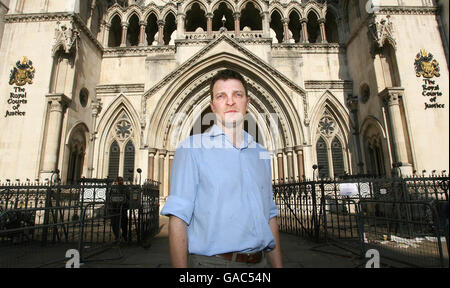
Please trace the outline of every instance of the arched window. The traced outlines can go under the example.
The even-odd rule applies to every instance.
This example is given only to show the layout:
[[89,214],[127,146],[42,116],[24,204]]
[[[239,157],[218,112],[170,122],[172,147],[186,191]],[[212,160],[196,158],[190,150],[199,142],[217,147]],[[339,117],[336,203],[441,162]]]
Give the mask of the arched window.
[[370,136],[372,137],[366,138],[365,143],[366,147],[366,161],[367,173],[378,176],[382,176],[386,174],[386,170],[385,169],[383,151],[381,146],[381,142],[379,136],[375,135]]
[[127,46],[138,46],[139,42],[140,28],[139,22],[139,18],[135,15],[137,14],[133,14],[129,21],[129,25],[127,31]]
[[337,43],[339,42],[338,25],[337,27],[336,16],[330,11],[328,11],[326,15],[325,25],[327,42],[330,43]]
[[301,39],[301,27],[300,18],[297,12],[293,11],[289,16],[289,22],[288,26],[290,31],[292,32],[292,36],[295,42],[295,43],[299,43]]
[[163,37],[165,46],[166,45],[169,45],[170,42],[172,37],[173,32],[176,31],[176,21],[175,16],[171,13],[170,13],[166,16],[165,21],[164,31],[163,33],[164,37]]
[[134,170],[135,148],[132,141],[131,140],[126,144],[124,154],[124,168],[123,170],[124,180],[127,181],[133,182],[134,172]]
[[333,168],[333,172],[335,176],[340,176],[344,175],[345,171],[343,157],[342,147],[341,143],[337,137],[335,137],[332,142],[331,145],[332,158]]
[[134,128],[129,116],[125,110],[123,110],[118,112],[118,117],[114,117],[115,119],[110,131],[108,137],[112,143],[109,150],[108,177],[115,179],[118,176],[122,176],[125,181],[134,181],[135,161],[135,148],[134,144],[137,140],[134,138],[135,134]]
[[117,142],[115,140],[111,145],[109,151],[109,157],[108,174],[108,178],[115,179],[118,177],[119,173],[120,150],[120,148]]
[[316,143],[316,148],[317,164],[320,166],[319,177],[338,177],[343,175],[346,173],[345,158],[345,148],[342,139],[345,139],[341,127],[336,120],[335,115],[330,110],[326,109],[323,114],[323,115],[318,124],[316,132],[320,135]]
[[232,11],[226,4],[227,3],[223,2],[221,3],[220,3],[217,9],[213,11],[212,28],[213,31],[219,31],[223,24],[222,22],[222,18],[224,15],[226,20],[225,24],[225,28],[229,31],[233,31],[234,29],[234,19]]
[[319,177],[324,178],[329,177],[329,167],[327,146],[325,140],[321,137],[320,137],[316,144],[317,161],[319,168]]
[[318,22],[318,18],[315,13],[311,11],[308,15],[307,32],[308,30],[308,39],[310,43],[319,43],[321,42],[320,31],[320,27]]
[[120,16],[116,15],[111,22],[111,26],[109,31],[108,46],[109,47],[119,47],[121,43],[121,39],[122,31],[121,21]]
[[205,31],[207,30],[207,23],[205,13],[205,11],[201,9],[199,4],[198,3],[194,3],[191,7],[186,13],[185,28],[187,32],[192,32],[196,30],[196,29],[200,27],[201,28]]
[[262,18],[260,14],[261,12],[256,8],[252,2],[248,2],[245,7],[242,11],[241,13],[240,24],[240,30],[243,31],[244,27],[249,27],[252,31],[257,30],[262,30]]
[[155,39],[155,35],[158,31],[157,18],[155,15],[156,14],[151,13],[148,18],[147,21],[147,25],[145,30],[146,34],[147,43],[148,45],[152,45],[154,41],[156,41],[159,39]]
[[279,41],[276,43],[282,43],[283,41],[283,25],[281,21],[281,15],[277,12],[279,11],[274,11],[271,16],[270,27],[275,33],[276,35],[276,39]]

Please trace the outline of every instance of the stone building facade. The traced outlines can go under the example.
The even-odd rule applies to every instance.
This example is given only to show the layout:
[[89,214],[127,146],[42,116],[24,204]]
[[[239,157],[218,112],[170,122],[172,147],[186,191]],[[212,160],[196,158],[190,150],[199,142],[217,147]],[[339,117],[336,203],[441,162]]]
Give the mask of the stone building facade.
[[103,0],[2,0],[0,56],[0,132],[0,180],[51,179],[57,169],[63,182],[76,181],[82,177],[97,178],[122,176],[137,181],[152,179],[162,182],[161,196],[168,196],[171,164],[177,144],[190,135],[204,131],[211,123],[203,118],[209,111],[209,80],[219,69],[232,68],[243,74],[249,84],[249,95],[252,99],[249,110],[248,131],[270,151],[273,180],[278,181],[296,181],[320,176],[335,177],[346,174],[404,175],[449,171],[449,156],[448,12],[438,7],[448,5],[428,0],[383,0],[377,1],[355,0],[332,1],[202,0],[107,1]]

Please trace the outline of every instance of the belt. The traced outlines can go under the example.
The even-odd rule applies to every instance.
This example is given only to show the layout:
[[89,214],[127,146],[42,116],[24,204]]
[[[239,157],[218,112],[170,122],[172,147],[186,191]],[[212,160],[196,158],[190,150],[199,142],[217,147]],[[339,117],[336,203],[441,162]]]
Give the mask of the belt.
[[263,252],[259,251],[260,252],[252,253],[243,253],[245,254],[240,253],[232,252],[221,254],[214,255],[217,257],[232,261],[239,262],[255,264],[261,262],[261,261],[263,257]]

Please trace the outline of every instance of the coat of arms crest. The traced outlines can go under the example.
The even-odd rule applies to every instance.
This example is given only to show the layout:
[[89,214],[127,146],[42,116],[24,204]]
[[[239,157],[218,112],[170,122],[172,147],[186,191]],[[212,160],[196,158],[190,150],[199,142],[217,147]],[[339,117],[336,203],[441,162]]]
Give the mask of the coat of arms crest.
[[35,73],[35,69],[32,64],[32,61],[27,58],[28,57],[23,57],[22,61],[17,61],[15,66],[11,71],[10,77],[9,84],[12,85],[14,84],[18,86],[22,86],[26,84],[26,83],[31,84],[33,83],[34,73]]
[[433,78],[434,76],[439,77],[440,75],[440,70],[438,61],[434,59],[432,54],[427,52],[425,49],[421,49],[419,53],[417,55],[415,59],[415,64],[416,76],[418,77],[422,76],[426,78]]

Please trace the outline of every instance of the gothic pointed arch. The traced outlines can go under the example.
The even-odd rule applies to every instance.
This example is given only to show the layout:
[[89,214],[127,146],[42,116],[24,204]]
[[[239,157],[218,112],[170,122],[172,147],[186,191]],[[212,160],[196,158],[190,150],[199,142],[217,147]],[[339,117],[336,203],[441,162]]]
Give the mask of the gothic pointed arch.
[[63,158],[63,168],[61,172],[61,176],[63,180],[67,183],[74,183],[81,179],[81,177],[87,174],[86,167],[86,157],[88,148],[89,138],[89,130],[86,124],[78,120],[69,131],[65,142],[65,146]]
[[[346,173],[350,173],[352,169],[352,163],[351,156],[354,149],[351,138],[350,127],[351,123],[350,118],[346,110],[340,103],[336,97],[328,90],[322,96],[314,108],[312,113],[311,126],[312,142],[316,150],[314,154],[315,156],[315,162],[324,167],[325,171],[319,172],[326,177],[339,177]],[[323,154],[326,146],[326,156]],[[326,160],[326,165],[322,162]]]
[[333,11],[333,9],[328,9],[325,17],[325,21],[326,37],[328,43],[338,43],[339,41],[339,32],[336,12]]
[[135,6],[128,8],[124,19],[125,19],[125,22],[129,23],[130,20],[133,15],[135,15],[138,19],[140,22],[143,18],[143,17],[141,9],[140,10],[138,6]]
[[164,23],[163,36],[163,40],[165,45],[173,45],[173,34],[176,33],[176,13],[169,9],[164,18]]
[[[212,56],[206,60],[195,64],[178,78],[176,83],[169,87],[156,106],[156,110],[151,117],[147,137],[148,147],[175,149],[180,140],[188,137],[195,119],[209,106],[209,82],[213,75],[220,69],[231,68],[243,74],[249,84],[249,92],[251,99],[249,111],[261,127],[265,143],[269,143],[266,148],[275,150],[280,147],[294,146],[304,143],[304,129],[293,104],[292,100],[280,86],[278,81],[271,75],[250,61],[225,52]],[[262,116],[276,116],[272,123]]]
[[111,19],[110,24],[108,40],[108,47],[117,47],[121,45],[122,29],[121,18],[119,14],[117,14]]
[[225,6],[232,11],[232,13],[236,12],[236,8],[233,2],[229,0],[214,0],[210,5],[211,8],[211,12],[213,12],[218,9],[221,4],[224,3]]
[[242,13],[242,10],[244,10],[250,2],[254,7],[254,8],[260,11],[261,13],[263,10],[263,6],[262,8],[261,4],[256,1],[248,0],[240,0],[235,6],[239,8],[237,10]]
[[343,106],[337,97],[330,91],[326,90],[318,100],[314,106],[311,111],[311,123],[316,123],[320,120],[318,119],[326,107],[338,121],[339,119],[339,123],[342,123],[344,131],[350,131],[350,128],[355,124],[351,118],[347,108]]
[[307,16],[311,13],[313,13],[317,18],[318,19],[322,18],[322,12],[315,2],[311,1],[309,1],[306,5],[303,10],[305,12],[303,12],[305,17],[309,17]]
[[284,15],[285,8],[284,10],[283,7],[279,4],[281,3],[276,3],[273,5],[271,5],[271,7],[269,11],[269,15],[273,15],[271,14],[275,12],[275,11],[279,13],[279,14],[282,19],[288,17],[286,16],[290,14]]
[[363,153],[365,168],[367,174],[379,176],[388,175],[390,172],[388,168],[390,161],[386,132],[381,122],[375,117],[368,115],[361,124],[360,134],[362,139]]
[[156,6],[154,7],[150,7],[155,4],[152,3],[152,4],[147,7],[142,17],[144,20],[145,21],[147,22],[150,15],[152,15],[156,16],[157,19],[160,19],[161,17],[160,13]]
[[214,31],[219,31],[223,24],[222,21],[222,17],[225,17],[226,21],[225,20],[225,25],[224,27],[229,31],[233,31],[234,29],[234,24],[233,15],[234,13],[232,7],[230,9],[230,6],[224,1],[220,1],[222,2],[217,3],[217,7],[213,10],[212,27],[213,32]]
[[300,13],[298,13],[297,9],[292,9],[290,14],[288,14],[289,16],[289,20],[288,27],[292,34],[292,38],[293,38],[295,43],[297,43],[301,42],[301,34],[302,36],[301,29],[301,24],[300,19],[301,21],[301,17]]
[[192,32],[196,30],[198,28],[202,28],[205,32],[207,29],[207,22],[206,17],[207,11],[206,9],[201,2],[193,1],[188,6],[188,8],[185,14],[186,14],[185,23],[185,30],[188,32]]
[[138,46],[139,42],[140,28],[140,22],[139,17],[136,13],[132,13],[127,22],[128,23],[127,34],[127,38],[126,45],[129,46]]
[[[106,109],[105,112],[100,119],[97,129],[98,133],[98,138],[97,159],[93,160],[98,162],[99,171],[97,171],[97,177],[107,177],[108,175],[109,163],[108,162],[111,145],[116,142],[120,151],[119,176],[123,176],[124,159],[123,152],[125,150],[125,146],[129,141],[133,141],[135,147],[140,147],[141,139],[141,133],[139,117],[130,101],[121,93]],[[108,157],[103,157],[104,155]]]
[[257,30],[262,30],[262,21],[261,12],[263,11],[261,6],[259,4],[252,1],[243,1],[245,2],[241,3],[239,11],[240,11],[240,28],[243,32],[247,26],[251,31]]
[[186,5],[185,3],[184,6],[183,13],[187,14],[188,11],[193,8],[194,5],[198,5],[198,8],[202,10],[205,14],[208,13],[208,9],[202,1],[198,1],[192,0],[191,1],[187,1]]
[[117,16],[120,20],[125,19],[125,16],[123,10],[120,6],[116,6],[112,8],[107,12],[106,20],[105,18],[106,23],[111,24],[113,19]]
[[270,28],[275,32],[275,36],[277,41],[276,43],[280,43],[283,42],[283,28],[282,19],[283,21],[282,14],[276,9],[274,9],[272,13],[270,15]]
[[166,19],[169,14],[171,14],[175,17],[176,14],[177,16],[177,8],[175,4],[173,3],[169,3],[163,8],[160,14],[161,15],[161,19]]
[[312,9],[308,12],[307,17],[308,21],[307,23],[308,39],[310,43],[320,43],[321,41],[321,35],[319,23],[319,14],[313,9]]

